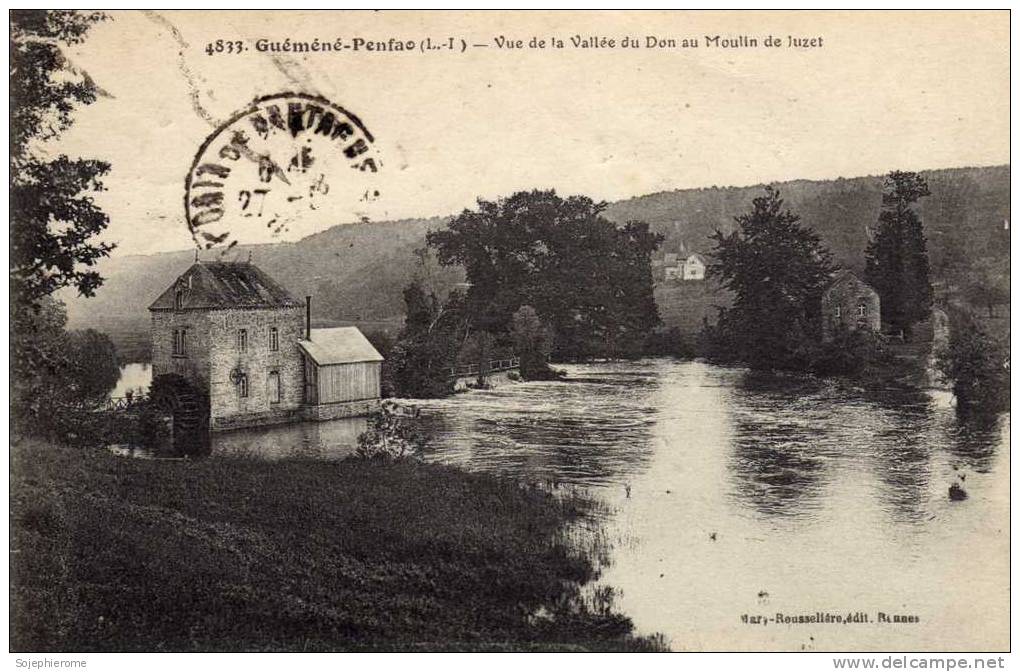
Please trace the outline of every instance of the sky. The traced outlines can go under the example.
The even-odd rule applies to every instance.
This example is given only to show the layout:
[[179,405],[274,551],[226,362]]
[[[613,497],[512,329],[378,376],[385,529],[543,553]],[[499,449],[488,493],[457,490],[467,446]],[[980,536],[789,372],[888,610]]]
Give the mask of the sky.
[[[382,166],[372,181],[380,196],[371,202],[339,203],[272,239],[293,240],[343,222],[448,215],[521,189],[554,188],[562,195],[582,193],[599,200],[616,200],[665,190],[879,174],[895,169],[914,170],[1009,163],[1009,17],[1007,12],[637,12],[633,13],[449,12],[116,12],[67,54],[76,69],[87,72],[105,93],[97,102],[78,111],[75,124],[50,151],[108,161],[112,168],[96,200],[112,219],[104,238],[118,243],[117,255],[187,249],[193,245],[183,212],[184,181],[200,145],[218,126],[258,97],[292,90],[319,95],[357,115],[373,135]],[[356,39],[454,41],[490,45],[453,51],[258,53],[256,40],[346,42]],[[713,36],[823,38],[817,48],[709,48],[704,39]],[[643,48],[572,48],[571,36],[637,37]],[[699,48],[645,49],[646,37],[700,40]],[[218,39],[245,41],[246,52],[206,54],[205,45]],[[498,38],[547,40],[545,49],[506,49],[495,46]],[[266,242],[269,232],[254,230],[239,242]],[[548,46],[554,36],[564,41],[562,50]]]

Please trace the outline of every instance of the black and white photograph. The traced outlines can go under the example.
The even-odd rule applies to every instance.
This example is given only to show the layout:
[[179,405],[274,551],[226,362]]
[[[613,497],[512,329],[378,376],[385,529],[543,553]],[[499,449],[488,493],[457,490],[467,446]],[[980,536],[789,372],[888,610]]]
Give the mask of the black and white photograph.
[[[164,657],[91,659],[99,653],[751,653],[736,669],[808,654],[776,669],[1005,667],[1010,643],[1010,10],[822,11],[9,9],[9,665],[14,668],[145,666]],[[225,659],[173,658],[173,668],[223,669]],[[350,659],[332,657],[314,664],[337,671]]]

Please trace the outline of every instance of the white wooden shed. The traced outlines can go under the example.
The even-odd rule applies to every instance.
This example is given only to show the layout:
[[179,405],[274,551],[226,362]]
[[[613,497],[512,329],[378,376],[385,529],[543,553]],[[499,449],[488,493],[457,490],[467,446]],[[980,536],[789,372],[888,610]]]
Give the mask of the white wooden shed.
[[304,380],[306,415],[311,419],[323,420],[369,414],[377,409],[381,395],[381,365],[384,359],[357,327],[353,327],[309,329],[310,338],[298,342],[304,361]]

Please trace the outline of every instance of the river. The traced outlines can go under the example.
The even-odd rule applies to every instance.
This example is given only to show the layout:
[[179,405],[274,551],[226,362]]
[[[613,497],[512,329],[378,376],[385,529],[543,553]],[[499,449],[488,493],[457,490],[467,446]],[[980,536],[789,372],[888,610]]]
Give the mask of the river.
[[[979,424],[958,421],[948,393],[870,393],[808,378],[758,374],[696,362],[647,361],[566,366],[564,381],[523,383],[418,403],[431,443],[425,458],[540,482],[552,487],[581,487],[606,504],[599,527],[613,548],[600,582],[616,589],[616,608],[632,618],[639,633],[661,632],[676,650],[1002,650],[1009,646],[1009,415]],[[300,453],[331,457],[349,453],[364,420],[215,435],[213,451],[277,456]],[[819,614],[866,614],[868,623],[752,624],[741,617]],[[913,623],[877,623],[878,613],[918,618]],[[959,482],[970,496],[964,501],[949,501],[948,487]]]

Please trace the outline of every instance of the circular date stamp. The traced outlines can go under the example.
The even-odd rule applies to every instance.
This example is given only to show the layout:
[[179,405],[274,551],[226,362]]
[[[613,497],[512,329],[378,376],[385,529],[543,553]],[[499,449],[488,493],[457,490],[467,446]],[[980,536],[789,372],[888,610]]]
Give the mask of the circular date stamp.
[[216,129],[200,146],[186,178],[184,203],[187,224],[197,248],[226,250],[240,243],[269,242],[315,232],[353,216],[352,205],[377,200],[381,194],[372,187],[372,176],[382,168],[373,136],[357,116],[322,97],[300,93],[283,93],[260,98]]

